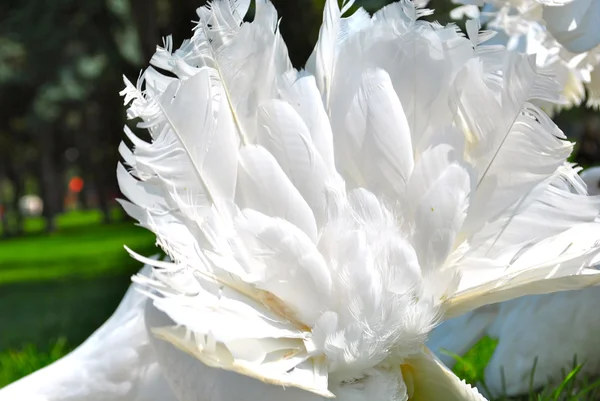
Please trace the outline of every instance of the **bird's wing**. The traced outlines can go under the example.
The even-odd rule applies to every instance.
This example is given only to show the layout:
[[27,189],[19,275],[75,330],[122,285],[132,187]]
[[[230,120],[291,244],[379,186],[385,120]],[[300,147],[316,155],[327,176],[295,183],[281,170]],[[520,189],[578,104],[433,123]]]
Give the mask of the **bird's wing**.
[[451,369],[457,359],[443,351],[448,351],[455,355],[462,356],[478,342],[483,337],[487,334],[487,330],[497,317],[499,308],[498,304],[493,304],[485,306],[442,323],[430,334],[428,341],[428,346],[440,359],[444,364]]
[[[147,298],[131,286],[113,315],[81,345],[62,359],[0,390],[0,401],[14,401],[18,400],[37,401],[176,401],[160,371],[146,333],[143,310]],[[139,273],[148,276],[152,270],[147,266]]]
[[257,379],[230,371],[206,365],[191,355],[179,349],[171,343],[163,340],[151,334],[154,328],[174,326],[174,322],[167,314],[157,309],[152,302],[147,302],[145,309],[145,320],[150,339],[161,367],[170,372],[166,377],[178,401],[188,401],[209,400],[213,401],[236,400],[267,400],[304,401],[321,401],[325,399],[319,395],[293,387],[277,386],[265,383]]

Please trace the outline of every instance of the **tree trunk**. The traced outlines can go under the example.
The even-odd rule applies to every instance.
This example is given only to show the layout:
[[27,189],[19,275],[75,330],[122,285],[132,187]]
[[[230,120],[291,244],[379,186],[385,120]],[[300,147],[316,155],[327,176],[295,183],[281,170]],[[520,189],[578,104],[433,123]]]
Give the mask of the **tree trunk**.
[[160,40],[157,23],[156,0],[130,0],[131,9],[137,29],[141,45],[144,65],[148,63],[155,51],[156,47]]
[[78,199],[82,209],[87,211],[91,209],[90,194],[90,182],[91,184],[90,175],[86,171],[82,169],[83,171],[82,177],[85,184],[81,191]]
[[[7,207],[7,203],[3,191],[1,191],[3,182],[2,177],[6,176],[4,170],[2,170],[0,165],[0,223],[2,227],[2,238],[7,238],[10,234],[10,230],[8,218]],[[7,158],[4,158],[5,163]]]
[[96,190],[99,210],[102,212],[103,219],[103,223],[108,224],[112,222],[110,207],[110,200],[107,189],[106,181],[104,175],[98,168],[94,168],[94,180],[96,184]]
[[0,218],[2,226],[2,238],[6,238],[10,237],[10,230],[7,211],[5,207],[3,207],[4,203],[0,202],[0,208],[2,208],[2,210],[0,210]]
[[55,164],[54,149],[54,131],[47,131],[40,134],[40,161],[39,163],[42,193],[42,198],[44,203],[43,216],[46,221],[46,232],[55,232],[57,227],[55,219],[58,212],[61,193],[59,189],[60,182]]
[[110,160],[106,155],[106,151],[112,144],[106,140],[106,133],[113,129],[118,132],[120,127],[121,121],[117,119],[117,123],[112,123],[111,109],[116,103],[112,97],[112,92],[108,96],[105,91],[101,91],[98,95],[97,99],[101,107],[89,107],[86,113],[87,130],[88,134],[84,141],[83,138],[79,147],[85,160],[83,169],[89,173],[89,177],[91,184],[95,190],[96,200],[96,205],[102,213],[104,223],[111,223],[110,197],[109,188],[110,178],[106,175],[111,173],[114,177],[114,169],[107,167],[110,165],[116,166],[116,160],[113,165]]
[[16,222],[15,233],[18,235],[22,235],[24,231],[24,217],[20,209],[19,204],[20,199],[24,196],[24,185],[25,179],[19,168],[11,164],[7,166],[6,172],[7,178],[11,181],[13,188],[13,196],[11,200],[11,208],[14,212],[16,217]]

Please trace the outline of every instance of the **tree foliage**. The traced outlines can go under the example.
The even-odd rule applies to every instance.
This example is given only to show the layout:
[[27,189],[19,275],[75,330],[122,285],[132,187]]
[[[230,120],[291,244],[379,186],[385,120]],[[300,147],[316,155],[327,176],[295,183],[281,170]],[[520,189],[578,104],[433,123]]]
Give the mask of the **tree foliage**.
[[[114,172],[117,160],[117,146],[122,137],[122,127],[125,122],[124,109],[118,93],[122,88],[122,74],[135,79],[142,67],[147,64],[162,36],[172,34],[176,45],[190,34],[196,10],[205,0],[56,0],[45,2],[30,0],[5,0],[0,3],[0,201],[7,213],[0,212],[4,233],[21,232],[22,222],[17,205],[18,199],[27,192],[42,195],[49,231],[54,228],[54,216],[62,210],[68,177],[73,174],[81,175],[85,181],[82,203],[91,205],[94,199],[109,221],[109,204],[118,194]],[[291,59],[298,69],[311,52],[317,37],[325,0],[272,0],[282,17],[280,27],[289,47]],[[433,0],[429,5],[441,11],[433,17],[446,24],[451,1]],[[373,12],[392,0],[357,0],[357,4]]]

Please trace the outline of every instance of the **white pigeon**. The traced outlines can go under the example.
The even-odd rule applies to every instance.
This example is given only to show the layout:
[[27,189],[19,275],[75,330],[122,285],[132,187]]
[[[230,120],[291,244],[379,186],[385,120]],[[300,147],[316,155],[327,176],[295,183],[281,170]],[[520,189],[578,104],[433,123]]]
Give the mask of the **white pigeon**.
[[[498,340],[498,344],[485,370],[485,386],[496,396],[506,395],[513,396],[528,394],[532,385],[536,390],[552,382],[557,383],[564,379],[564,372],[571,372],[575,360],[583,364],[580,374],[584,376],[592,376],[600,374],[600,320],[596,309],[600,303],[600,288],[593,288],[519,298],[496,305],[489,305],[443,323],[431,333],[428,344],[447,366],[453,366],[456,359],[445,351],[462,356],[485,336]],[[600,166],[583,170],[580,175],[591,195],[600,195]]]
[[[113,315],[81,345],[63,358],[44,368],[26,377],[0,389],[0,401],[177,401],[161,372],[153,349],[149,341],[144,320],[144,306],[147,298],[134,288],[135,283],[128,290]],[[150,266],[145,266],[138,274],[144,278],[152,273]]]
[[481,22],[498,33],[492,42],[505,44],[510,49],[516,49],[522,52],[537,55],[537,63],[540,68],[551,68],[557,76],[559,82],[563,88],[564,101],[562,105],[543,104],[545,111],[553,112],[562,108],[580,105],[586,97],[587,89],[587,106],[596,108],[600,107],[600,26],[600,2],[595,0],[451,0],[458,5],[451,13],[452,18],[461,19],[466,16],[470,18],[479,18]]
[[131,253],[154,266],[152,277],[136,276],[148,296],[145,321],[159,365],[178,401],[298,400],[382,401],[485,400],[477,391],[456,377],[424,346],[429,332],[441,321],[482,306],[522,296],[598,285],[600,272],[589,268],[599,257],[600,223],[595,221],[600,202],[570,190],[584,185],[566,160],[573,147],[549,118],[529,101],[558,99],[559,88],[552,78],[537,70],[532,57],[481,44],[489,36],[469,22],[467,39],[454,28],[417,20],[428,12],[407,1],[396,2],[371,16],[362,9],[342,19],[353,3],[327,0],[318,43],[304,71],[293,70],[279,31],[276,11],[269,1],[257,0],[253,22],[243,22],[250,0],[220,0],[199,9],[199,21],[192,38],[174,52],[169,39],[135,86],[126,80],[125,98],[130,118],[141,118],[140,127],[148,129],[153,141],[145,142],[126,129],[133,151],[124,142],[119,149],[129,169],[119,164],[117,172],[126,211],[153,232],[172,262],[156,261]]
[[336,1],[327,1],[319,41],[303,72],[294,71],[277,28],[277,13],[268,1],[257,1],[254,22],[242,23],[250,1],[229,0],[201,8],[194,36],[174,52],[170,41],[157,52],[136,86],[126,81],[125,98],[130,118],[141,118],[139,126],[150,130],[151,144],[126,131],[134,152],[123,143],[121,153],[129,169],[117,167],[126,211],[154,233],[173,263],[147,261],[155,266],[153,279],[138,278],[150,297],[148,320],[162,368],[179,400],[315,400],[334,396],[341,400],[474,400],[483,398],[444,367],[424,346],[428,333],[441,320],[489,304],[532,293],[545,293],[597,284],[599,272],[587,268],[597,255],[600,226],[595,220],[600,203],[567,188],[584,185],[565,161],[573,147],[543,111],[531,104],[530,99],[556,100],[560,89],[549,75],[536,71],[534,58],[479,44],[489,37],[470,22],[466,39],[454,28],[417,20],[425,12],[406,0],[390,5],[370,17],[363,9],[343,19],[351,1],[340,10]]

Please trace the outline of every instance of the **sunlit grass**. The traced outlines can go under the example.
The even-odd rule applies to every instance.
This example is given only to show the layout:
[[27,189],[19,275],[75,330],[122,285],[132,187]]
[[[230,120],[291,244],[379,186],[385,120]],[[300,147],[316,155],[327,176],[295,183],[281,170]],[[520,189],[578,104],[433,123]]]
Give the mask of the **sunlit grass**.
[[15,238],[0,240],[0,284],[19,283],[30,281],[40,281],[59,278],[88,277],[121,272],[123,261],[127,256],[123,248],[124,243],[134,249],[147,248],[153,244],[153,235],[145,230],[135,226],[132,222],[108,224],[101,224],[101,214],[95,211],[89,212],[71,212],[58,218],[59,231],[49,234],[39,232],[37,225],[38,219],[30,219],[26,220],[27,235]]
[[[74,210],[61,214],[56,217],[56,225],[61,230],[76,227],[99,224],[104,220],[101,211],[93,209],[94,210]],[[44,234],[46,224],[44,218],[40,216],[41,217],[27,217],[24,221],[23,229],[28,235],[37,234]],[[123,212],[118,208],[114,207],[111,211],[111,216],[114,220],[118,220],[123,216]],[[16,216],[9,214],[8,218],[12,225],[16,224]],[[0,234],[2,234],[2,228],[0,225]]]
[[[600,380],[591,380],[581,374],[582,365],[574,359],[572,371],[563,371],[563,382],[556,384],[550,385],[542,389],[534,389],[531,384],[536,372],[536,361],[532,361],[533,366],[530,378],[530,389],[528,394],[518,398],[510,398],[505,395],[489,399],[493,401],[595,401],[600,399]],[[484,393],[489,393],[484,384],[484,375],[485,367],[493,355],[497,342],[489,337],[485,337],[462,357],[455,355],[450,355],[457,360],[453,370],[457,375],[472,385],[479,384]]]
[[0,353],[0,387],[10,383],[30,373],[38,370],[46,366],[59,359],[68,353],[69,349],[65,338],[61,338],[47,351],[41,350],[31,343],[19,350],[11,350]]

